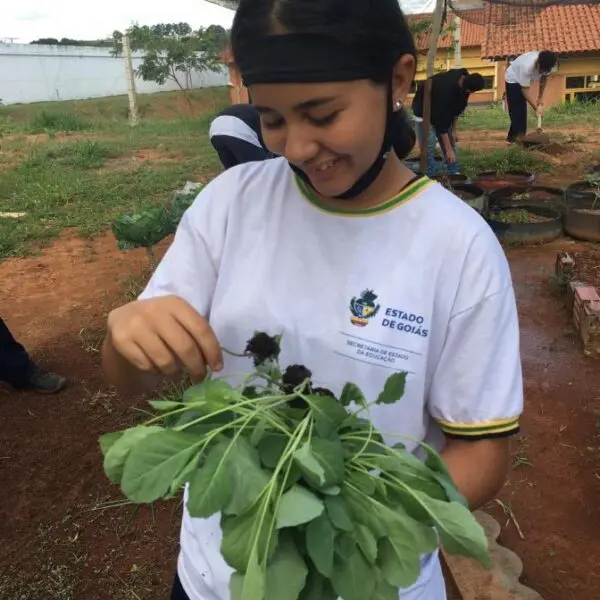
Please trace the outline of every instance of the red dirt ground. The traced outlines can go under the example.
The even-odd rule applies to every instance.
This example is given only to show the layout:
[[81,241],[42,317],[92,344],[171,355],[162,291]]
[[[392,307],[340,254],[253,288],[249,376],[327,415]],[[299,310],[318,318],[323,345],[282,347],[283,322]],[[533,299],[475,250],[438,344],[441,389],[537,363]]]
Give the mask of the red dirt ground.
[[[0,580],[0,597],[10,599],[8,573],[28,599],[98,600],[130,598],[151,599],[166,598],[175,560],[179,507],[168,503],[154,509],[113,508],[100,511],[101,502],[120,497],[104,478],[96,437],[136,419],[132,406],[143,407],[142,400],[119,397],[103,382],[96,350],[106,310],[122,298],[130,275],[142,272],[147,261],[143,252],[120,253],[109,235],[90,242],[66,234],[40,257],[8,261],[0,265],[2,316],[31,352],[46,366],[69,375],[71,387],[58,397],[42,397],[25,393],[0,392],[0,478],[3,487],[0,502],[0,565],[11,565]],[[520,439],[514,443],[515,465],[501,499],[514,515],[526,539],[521,540],[512,521],[495,505],[488,508],[505,526],[501,542],[518,552],[525,564],[524,582],[540,592],[546,600],[597,600],[600,587],[600,504],[600,442],[597,412],[600,408],[600,364],[582,356],[562,301],[549,282],[558,249],[576,250],[579,246],[565,241],[541,247],[509,250],[520,311],[526,386],[526,407]]]

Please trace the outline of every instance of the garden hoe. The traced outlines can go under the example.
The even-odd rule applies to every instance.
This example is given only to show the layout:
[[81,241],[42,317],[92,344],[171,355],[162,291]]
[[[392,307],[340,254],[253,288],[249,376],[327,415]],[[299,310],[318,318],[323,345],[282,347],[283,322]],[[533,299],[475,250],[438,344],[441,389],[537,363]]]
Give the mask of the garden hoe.
[[520,143],[525,147],[532,147],[545,146],[550,143],[550,139],[549,135],[542,132],[542,116],[538,114],[537,119],[537,132],[534,134],[525,135],[520,139]]

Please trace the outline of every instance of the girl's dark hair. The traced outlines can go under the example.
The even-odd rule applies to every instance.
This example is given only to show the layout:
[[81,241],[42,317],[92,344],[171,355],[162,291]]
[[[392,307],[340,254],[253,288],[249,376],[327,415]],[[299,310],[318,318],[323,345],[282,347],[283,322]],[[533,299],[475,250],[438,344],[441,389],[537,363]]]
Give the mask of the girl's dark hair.
[[549,51],[540,51],[538,58],[538,63],[539,69],[541,73],[550,73],[556,65],[558,61],[558,57],[556,53]]
[[[379,73],[373,73],[372,82],[383,85],[390,83],[393,69],[400,56],[407,53],[407,47],[416,58],[416,52],[410,31],[397,0],[240,0],[232,28],[231,41],[234,57],[240,52],[242,47],[271,34],[276,25],[291,33],[314,34],[328,37],[337,42],[358,45],[382,67]],[[409,154],[415,143],[415,135],[403,109],[394,113],[393,149],[402,160]]]

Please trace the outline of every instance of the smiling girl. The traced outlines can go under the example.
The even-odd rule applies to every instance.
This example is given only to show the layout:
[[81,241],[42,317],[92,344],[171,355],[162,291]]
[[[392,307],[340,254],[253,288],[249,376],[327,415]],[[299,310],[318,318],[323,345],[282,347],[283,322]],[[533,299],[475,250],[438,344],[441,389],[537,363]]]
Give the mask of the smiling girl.
[[[415,73],[415,49],[397,0],[241,0],[232,31],[232,44],[237,63],[260,116],[265,145],[281,158],[232,167],[205,188],[183,218],[172,244],[140,298],[110,313],[103,353],[104,368],[112,381],[131,390],[151,390],[163,376],[172,377],[183,370],[200,380],[208,367],[228,375],[249,370],[247,359],[223,355],[221,348],[242,349],[255,330],[284,335],[281,364],[304,364],[312,370],[315,384],[339,393],[346,380],[354,381],[368,396],[375,397],[392,371],[408,372],[405,395],[399,403],[371,408],[373,425],[389,433],[388,442],[402,440],[419,456],[419,440],[437,446],[460,490],[474,509],[492,499],[503,484],[509,463],[508,439],[517,429],[523,401],[517,314],[509,269],[503,251],[483,218],[440,185],[414,175],[402,162],[415,142],[402,107]],[[192,519],[184,508],[178,566],[172,600],[228,600],[230,569],[220,553],[221,533],[218,516],[206,520]],[[438,555],[423,556],[421,575],[412,587],[401,592],[402,600],[444,600],[445,592]]]

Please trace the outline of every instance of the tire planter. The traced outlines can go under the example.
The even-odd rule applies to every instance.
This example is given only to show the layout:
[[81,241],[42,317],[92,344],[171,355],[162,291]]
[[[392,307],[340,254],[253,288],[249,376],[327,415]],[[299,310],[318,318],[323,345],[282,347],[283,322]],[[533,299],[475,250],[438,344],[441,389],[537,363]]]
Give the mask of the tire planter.
[[483,215],[487,215],[488,201],[487,195],[484,190],[474,184],[466,183],[459,183],[454,185],[450,191],[453,193],[479,213]]
[[564,219],[564,227],[566,232],[571,236],[577,239],[587,241],[600,242],[600,198],[596,197],[597,187],[585,181],[581,181],[573,184],[567,189],[565,196],[566,203]]
[[[517,243],[536,244],[549,242],[561,236],[563,231],[562,218],[561,212],[554,207],[541,205],[534,205],[522,203],[515,203],[495,207],[487,218],[487,222],[500,240],[507,243]],[[519,223],[505,222],[497,218],[507,210],[524,210],[531,214],[547,219],[539,222],[531,222]]]
[[598,163],[587,168],[586,170],[586,174],[591,175],[596,175],[600,176],[600,163]]
[[535,180],[535,175],[527,171],[518,171],[514,170],[501,174],[493,171],[478,173],[472,182],[488,192],[510,186],[525,186],[532,185]]
[[459,184],[469,184],[470,180],[467,176],[462,174],[457,174],[442,173],[434,175],[434,176],[431,178],[443,184],[448,181],[452,187]]
[[563,189],[543,186],[532,186],[510,186],[492,191],[489,195],[489,203],[491,208],[517,204],[517,203],[537,206],[539,205],[552,207],[563,213],[565,209],[565,193]]

